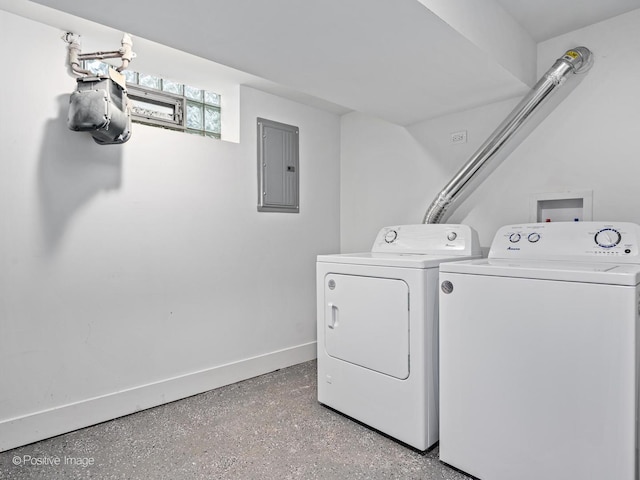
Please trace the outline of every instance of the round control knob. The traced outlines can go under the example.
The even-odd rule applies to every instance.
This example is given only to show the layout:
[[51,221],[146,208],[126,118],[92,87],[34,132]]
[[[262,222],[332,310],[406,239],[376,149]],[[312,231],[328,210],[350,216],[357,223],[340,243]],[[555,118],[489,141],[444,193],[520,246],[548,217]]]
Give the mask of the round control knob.
[[449,232],[447,235],[447,239],[450,241],[454,241],[457,237],[457,233],[455,232]]
[[398,233],[397,235],[397,231],[393,230],[389,230],[384,236],[384,239],[386,243],[392,243],[396,240]]
[[605,228],[598,231],[595,235],[594,240],[597,245],[604,248],[612,248],[619,244],[621,240],[621,234],[616,230],[612,228]]
[[518,233],[512,233],[509,237],[509,241],[513,243],[517,243],[521,239],[521,235]]
[[541,237],[540,238],[540,234],[536,233],[532,233],[527,236],[529,242],[534,243],[539,241]]

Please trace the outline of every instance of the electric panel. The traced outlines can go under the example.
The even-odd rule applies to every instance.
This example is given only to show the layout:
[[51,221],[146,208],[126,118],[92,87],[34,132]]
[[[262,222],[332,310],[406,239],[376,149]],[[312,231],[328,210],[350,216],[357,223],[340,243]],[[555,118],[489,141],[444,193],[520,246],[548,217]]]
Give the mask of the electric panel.
[[298,127],[260,118],[257,119],[258,147],[258,211],[265,212],[278,212],[299,213],[299,131]]

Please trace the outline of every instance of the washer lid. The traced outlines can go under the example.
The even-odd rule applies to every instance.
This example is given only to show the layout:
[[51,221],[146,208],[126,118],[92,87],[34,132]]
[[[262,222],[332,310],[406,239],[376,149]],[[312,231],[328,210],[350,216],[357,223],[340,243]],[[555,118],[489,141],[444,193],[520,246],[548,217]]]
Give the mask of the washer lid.
[[478,259],[472,260],[441,264],[440,272],[480,275],[538,279],[592,283],[635,286],[640,284],[640,265],[634,264],[625,264],[621,265],[608,263],[582,262],[544,261],[495,259]]
[[448,262],[473,258],[475,256],[465,256],[465,257],[446,255],[414,254],[399,254],[385,253],[364,252],[360,253],[323,255],[318,255],[317,260],[320,263],[331,263],[361,265],[382,266],[406,268],[437,268],[443,262]]

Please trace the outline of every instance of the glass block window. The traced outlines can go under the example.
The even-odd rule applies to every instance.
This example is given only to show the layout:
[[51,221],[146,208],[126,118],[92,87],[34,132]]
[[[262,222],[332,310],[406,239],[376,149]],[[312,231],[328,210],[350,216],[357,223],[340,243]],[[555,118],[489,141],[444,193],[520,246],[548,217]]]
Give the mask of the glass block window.
[[[125,70],[124,74],[132,109],[132,121],[167,128],[219,139],[221,135],[221,99],[220,94],[193,86],[145,73]],[[109,64],[98,60],[84,61],[84,68],[99,76],[104,76],[108,75]]]
[[169,80],[163,79],[162,82],[162,90],[171,93],[179,95],[183,95],[183,85],[176,82],[173,82]]
[[208,105],[220,106],[220,97],[217,93],[206,91],[204,93],[204,99],[205,103],[210,104]]
[[191,102],[187,102],[186,127],[191,130],[203,130],[203,104],[199,103]]
[[125,70],[122,72],[124,75],[127,83],[137,84],[138,82],[138,76],[137,72],[129,71],[130,70]]
[[221,134],[221,117],[219,108],[214,108],[208,105],[205,105],[204,129],[206,133]]
[[185,85],[184,92],[186,98],[200,102],[203,102],[203,91],[200,89],[187,85]]
[[139,73],[138,76],[138,81],[139,85],[148,88],[156,89],[157,90],[161,89],[162,78],[151,75]]
[[108,76],[108,70],[109,66],[105,63],[98,60],[89,60],[84,62],[84,68],[92,73],[97,76]]

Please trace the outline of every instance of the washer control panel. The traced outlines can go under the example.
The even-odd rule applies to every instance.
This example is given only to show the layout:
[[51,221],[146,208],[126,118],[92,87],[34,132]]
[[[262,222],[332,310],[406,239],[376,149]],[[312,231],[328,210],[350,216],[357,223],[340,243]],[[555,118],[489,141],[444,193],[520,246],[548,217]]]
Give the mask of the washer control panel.
[[556,222],[513,225],[505,226],[499,229],[494,238],[489,254],[489,258],[500,258],[539,259],[579,261],[594,260],[621,263],[640,263],[640,226],[634,223],[622,222]]
[[380,230],[373,245],[371,251],[375,253],[454,255],[468,256],[473,255],[479,255],[481,251],[477,232],[468,226],[455,224],[418,224],[416,225],[402,225],[385,227]]

